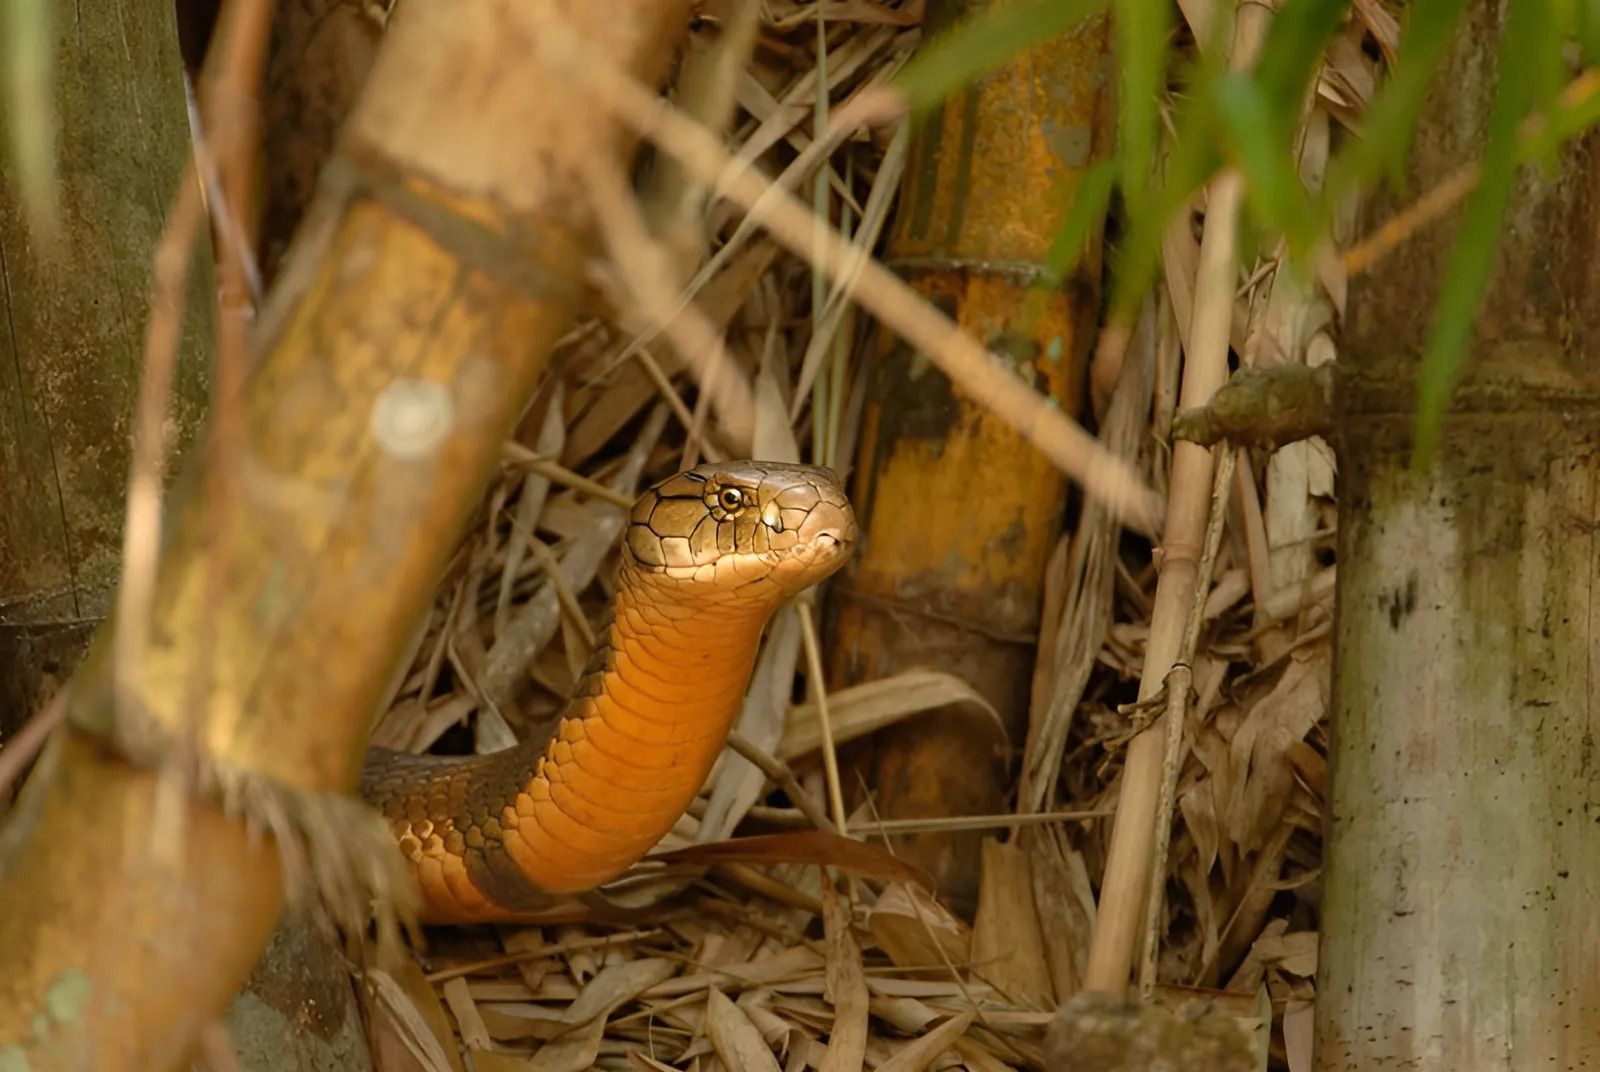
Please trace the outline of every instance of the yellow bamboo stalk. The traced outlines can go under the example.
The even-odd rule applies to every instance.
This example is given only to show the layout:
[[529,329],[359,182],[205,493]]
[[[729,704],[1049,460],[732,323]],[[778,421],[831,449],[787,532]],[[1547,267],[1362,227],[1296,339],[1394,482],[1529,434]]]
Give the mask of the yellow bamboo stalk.
[[[22,1068],[169,1068],[185,1058],[200,1027],[218,1014],[249,970],[282,906],[285,841],[267,838],[216,806],[161,792],[172,780],[121,759],[124,748],[170,770],[174,740],[261,812],[284,821],[352,788],[378,696],[550,350],[570,320],[591,238],[582,183],[562,154],[587,150],[623,160],[630,138],[540,59],[532,43],[556,20],[638,79],[658,79],[687,23],[688,1],[489,0],[471,5],[403,5],[254,339],[257,360],[241,403],[234,505],[217,524],[191,470],[158,563],[148,643],[128,676],[130,708],[144,713],[137,724],[111,725],[110,624],[73,681],[71,728],[55,740],[14,814],[0,862],[0,1056]],[[344,855],[340,832],[298,829],[312,844]],[[216,429],[196,465],[214,455]]]

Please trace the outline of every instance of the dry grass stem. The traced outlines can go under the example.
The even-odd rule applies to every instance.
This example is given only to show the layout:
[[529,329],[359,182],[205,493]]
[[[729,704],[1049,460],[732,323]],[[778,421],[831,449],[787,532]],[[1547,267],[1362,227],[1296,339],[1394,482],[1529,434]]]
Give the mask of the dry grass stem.
[[814,690],[818,727],[821,739],[821,749],[829,801],[835,827],[841,831],[848,827],[848,814],[844,805],[836,750],[833,739],[825,680],[815,624],[810,604],[806,599],[798,602],[802,639],[809,679]]

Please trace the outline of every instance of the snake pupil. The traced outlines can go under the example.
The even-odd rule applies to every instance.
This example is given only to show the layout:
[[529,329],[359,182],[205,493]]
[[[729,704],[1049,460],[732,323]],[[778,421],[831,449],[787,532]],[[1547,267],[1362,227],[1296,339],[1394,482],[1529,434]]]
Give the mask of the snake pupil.
[[724,509],[731,511],[736,510],[742,505],[743,499],[742,492],[736,488],[725,488],[719,494],[720,503]]

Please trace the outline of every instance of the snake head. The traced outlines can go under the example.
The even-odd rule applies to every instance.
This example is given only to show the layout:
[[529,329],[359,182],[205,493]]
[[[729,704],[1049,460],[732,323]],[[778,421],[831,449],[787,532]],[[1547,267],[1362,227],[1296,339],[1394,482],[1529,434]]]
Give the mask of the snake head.
[[854,515],[837,473],[823,467],[760,461],[708,463],[670,477],[645,492],[634,505],[624,543],[625,559],[638,569],[720,592],[761,588],[789,597],[827,577],[847,561],[858,534]]

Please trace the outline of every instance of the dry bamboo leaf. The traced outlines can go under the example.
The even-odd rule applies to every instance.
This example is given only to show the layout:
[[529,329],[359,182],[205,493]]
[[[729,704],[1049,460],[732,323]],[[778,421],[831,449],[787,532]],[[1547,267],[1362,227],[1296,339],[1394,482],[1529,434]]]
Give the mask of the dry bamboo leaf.
[[[745,78],[740,85],[740,104],[755,113],[764,111],[759,127],[738,149],[737,158],[742,163],[754,162],[780,141],[787,140],[802,153],[812,140],[795,128],[812,115],[817,85],[817,71],[814,67],[794,80],[779,99],[773,101],[762,87]],[[879,27],[865,33],[853,36],[844,47],[829,51],[827,83],[830,89],[853,77],[857,72],[893,45],[898,35],[893,28]],[[807,176],[806,171],[792,176],[786,169],[775,182],[781,187],[791,189]]]
[[[503,928],[501,932],[502,946],[508,954],[532,953],[543,948],[546,944],[542,930],[537,927]],[[525,985],[532,991],[537,991],[548,974],[558,968],[558,962],[553,958],[517,960],[515,967]]]
[[1236,843],[1252,851],[1264,846],[1286,811],[1294,786],[1293,766],[1284,754],[1290,742],[1301,739],[1326,714],[1331,666],[1327,647],[1301,652],[1286,662],[1282,674],[1270,693],[1260,699],[1251,709],[1229,745],[1235,772],[1244,772],[1226,812],[1229,834]]
[[991,985],[979,980],[959,981],[887,977],[874,975],[867,979],[868,991],[875,996],[898,997],[938,998],[970,1000],[991,996],[996,992]]
[[518,980],[487,978],[475,978],[466,975],[471,998],[478,1003],[491,1002],[514,1002],[531,1000],[534,991],[525,982]]
[[1289,1001],[1282,1017],[1282,1029],[1289,1072],[1313,1072],[1314,1036],[1314,1002],[1302,1001]]
[[1318,951],[1318,936],[1316,931],[1297,931],[1299,932],[1263,934],[1254,944],[1253,952],[1264,965],[1278,968],[1287,973],[1305,978],[1314,978],[1317,965]]
[[462,1039],[470,1048],[489,1049],[490,1037],[477,1006],[469,992],[467,981],[464,977],[457,977],[446,982],[443,987],[445,1001],[456,1021]]
[[[1202,872],[1209,871],[1217,862],[1221,845],[1221,825],[1218,813],[1217,793],[1218,781],[1215,777],[1197,777],[1179,796],[1178,805],[1184,826],[1193,841]],[[1207,730],[1196,738],[1204,736],[1213,747],[1212,758],[1225,764],[1231,761],[1226,756],[1225,745],[1213,731]],[[1210,765],[1201,761],[1202,768]]]
[[813,974],[822,970],[826,962],[822,954],[809,946],[795,945],[771,956],[734,967],[723,969],[730,975],[748,984],[773,982],[786,978]]
[[[497,637],[507,627],[510,617],[513,590],[528,548],[528,540],[535,535],[551,488],[551,479],[546,475],[530,470],[524,474],[511,532],[508,539],[494,614],[494,626]],[[552,386],[551,396],[535,439],[534,450],[542,457],[558,457],[565,439],[565,425],[561,418],[565,397],[561,382],[558,378]]]
[[966,1010],[897,1050],[892,1058],[878,1066],[878,1072],[921,1072],[932,1064],[935,1059],[954,1045],[956,1039],[963,1035],[974,1019],[974,1011]]
[[1298,586],[1318,570],[1313,541],[1319,527],[1319,511],[1314,501],[1313,482],[1320,477],[1313,472],[1322,465],[1322,460],[1309,442],[1303,440],[1286,444],[1273,453],[1267,464],[1264,518],[1270,553],[1270,572],[1274,591],[1290,586]]
[[896,966],[903,967],[923,967],[948,963],[965,966],[971,953],[971,931],[964,921],[952,913],[921,887],[893,882],[883,890],[867,917],[868,926],[877,944]]
[[[559,623],[560,608],[554,587],[548,584],[513,615],[486,655],[480,687],[494,705],[504,708],[512,699],[517,681],[536,653],[549,642]],[[590,506],[593,518],[587,530],[587,539],[570,548],[562,560],[561,573],[568,587],[575,592],[590,584],[625,523],[627,512],[609,503],[595,501]],[[625,463],[610,483],[614,490],[631,496],[637,486],[649,452],[664,429],[668,411],[659,407],[651,416]]]
[[1033,901],[1038,915],[1044,955],[1056,1001],[1063,1001],[1079,990],[1087,967],[1089,944],[1096,915],[1094,895],[1084,859],[1060,829],[1024,828],[1019,841],[1031,863]]
[[638,997],[646,991],[671,977],[677,969],[672,961],[662,958],[644,958],[605,967],[586,985],[576,1000],[563,1012],[563,1020],[569,1024],[580,1024],[596,1018],[604,1018],[621,1005]]
[[1029,858],[1018,845],[1008,845],[990,837],[983,842],[978,907],[972,933],[973,972],[1017,1002],[1039,1009],[1052,1008],[1057,1004],[1049,969],[1043,955],[1044,941],[1033,899],[1033,881]]
[[991,1052],[980,1042],[969,1035],[956,1040],[955,1047],[962,1057],[971,1072],[1016,1072],[1014,1067],[1002,1061]]
[[[736,83],[747,69],[759,21],[759,6],[736,0],[710,0],[703,12],[715,32],[690,34],[671,95],[679,109],[713,131],[725,131],[733,115]],[[701,262],[705,252],[703,186],[686,176],[674,161],[657,159],[639,196],[651,231],[662,235],[684,266]]]
[[730,931],[710,932],[701,940],[696,958],[699,963],[709,968],[719,968],[725,966],[737,967],[748,964],[751,955],[761,942],[761,935],[753,927],[739,926]]
[[1374,39],[1388,64],[1392,66],[1396,62],[1401,33],[1399,21],[1384,5],[1383,0],[1355,0],[1354,7],[1368,31]]
[[464,1072],[455,1044],[449,1018],[416,962],[408,957],[396,962],[393,973],[371,968],[364,974],[371,997],[378,1054],[388,1067],[400,1068],[413,1067],[424,1072]]
[[735,1003],[746,1015],[761,1034],[762,1038],[777,1052],[781,1053],[781,1047],[786,1040],[791,1026],[786,1020],[772,1011],[769,1006],[772,992],[758,989],[745,991]]
[[1241,889],[1229,890],[1230,900],[1236,906],[1227,920],[1218,955],[1222,964],[1231,963],[1248,949],[1255,937],[1260,934],[1280,885],[1279,881],[1295,827],[1283,822],[1274,832],[1271,839],[1251,861]]
[[708,992],[705,1021],[705,1031],[718,1055],[728,1068],[741,1070],[748,1069],[752,1072],[778,1072],[780,1067],[766,1041],[744,1011],[717,989],[713,988]]
[[571,1029],[572,1025],[565,1020],[560,1009],[551,1006],[520,1002],[484,1002],[479,1007],[479,1014],[489,1038],[503,1042],[512,1042],[533,1039],[546,1040],[555,1038]]
[[[896,131],[880,164],[859,223],[850,243],[863,263],[878,246],[883,229],[890,216],[903,172],[909,140],[909,126],[903,122]],[[798,416],[799,402],[810,395],[812,385],[826,355],[836,341],[841,324],[854,305],[846,298],[849,287],[860,273],[858,269],[831,283],[823,312],[809,341],[796,378],[795,401],[790,417]]]
[[826,1054],[819,1067],[819,1072],[854,1072],[862,1068],[868,1034],[869,994],[858,945],[853,931],[849,903],[836,893],[831,882],[825,882],[822,888],[823,916],[828,955],[825,982],[825,993],[833,1008],[833,1020]]
[[470,1053],[475,1072],[530,1072],[532,1064],[528,1056],[475,1049]]
[[[1210,868],[1202,866],[1192,854],[1180,860],[1177,871],[1178,877],[1188,892],[1194,917],[1194,929],[1198,944],[1199,964],[1206,965],[1215,963],[1221,945],[1221,923],[1218,917],[1218,910],[1213,893],[1214,879]],[[1181,972],[1182,977],[1199,979],[1197,971],[1191,969]]]
[[677,976],[651,988],[646,995],[652,998],[668,998],[703,990],[715,985],[728,986],[732,984],[756,985],[812,975],[822,969],[825,962],[822,956],[808,946],[796,945],[773,956],[742,965],[723,967],[716,971]]
[[915,1035],[927,1030],[930,1025],[948,1015],[915,998],[897,997],[873,997],[868,1004],[872,1016],[909,1035]]
[[[1004,727],[993,707],[963,680],[952,675],[932,670],[914,669],[828,694],[833,740],[838,746],[896,723],[909,716],[931,710],[953,709],[990,720],[1004,732]],[[807,703],[793,706],[779,750],[779,758],[789,761],[819,749],[822,739],[816,704]]]
[[536,1051],[527,1067],[528,1072],[584,1072],[594,1068],[606,1028],[604,1018],[596,1018],[543,1045]]
[[[658,389],[652,377],[638,363],[618,367],[613,381],[578,418],[571,432],[561,461],[570,467],[585,463],[655,398]],[[780,247],[764,236],[730,258],[697,293],[700,312],[721,330],[725,329],[772,266]],[[648,351],[668,377],[682,371],[667,347],[649,347],[642,338],[623,351],[624,359],[637,351]]]

